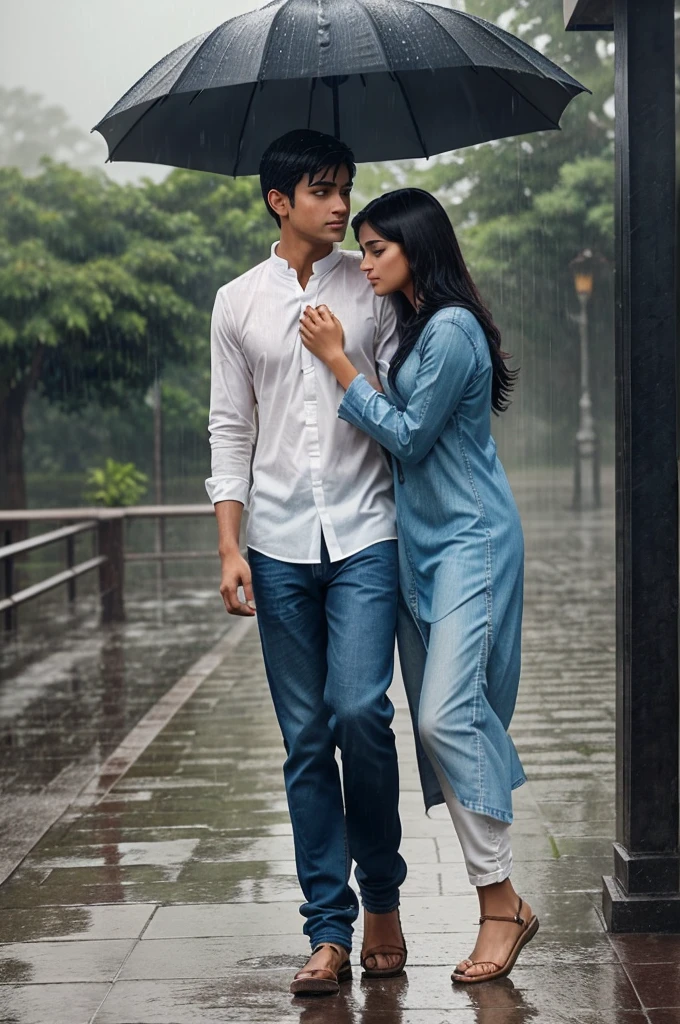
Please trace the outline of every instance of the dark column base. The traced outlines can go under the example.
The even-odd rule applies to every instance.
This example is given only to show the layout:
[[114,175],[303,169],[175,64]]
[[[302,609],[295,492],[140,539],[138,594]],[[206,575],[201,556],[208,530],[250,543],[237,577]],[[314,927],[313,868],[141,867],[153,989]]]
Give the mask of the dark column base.
[[608,931],[615,933],[635,932],[640,933],[680,933],[680,895],[671,896],[666,894],[626,895],[615,878],[606,875],[603,879],[603,910]]
[[663,854],[629,853],[620,843],[614,843],[614,873],[622,890],[631,895],[661,894],[680,895],[680,855],[676,853]]

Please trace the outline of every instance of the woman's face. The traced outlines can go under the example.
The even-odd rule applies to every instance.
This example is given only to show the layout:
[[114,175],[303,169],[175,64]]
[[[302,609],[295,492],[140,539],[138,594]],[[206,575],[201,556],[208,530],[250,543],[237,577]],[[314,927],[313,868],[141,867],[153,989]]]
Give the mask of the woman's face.
[[363,222],[359,232],[359,241],[363,255],[361,266],[377,295],[385,295],[400,291],[409,292],[412,284],[411,271],[402,246],[397,243],[385,239],[367,222]]

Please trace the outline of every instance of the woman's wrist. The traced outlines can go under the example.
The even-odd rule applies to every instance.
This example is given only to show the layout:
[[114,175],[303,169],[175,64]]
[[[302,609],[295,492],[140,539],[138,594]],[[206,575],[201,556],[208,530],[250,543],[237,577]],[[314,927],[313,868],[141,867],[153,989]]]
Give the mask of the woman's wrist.
[[329,368],[336,378],[342,387],[346,390],[359,373],[344,352],[331,358],[328,363]]

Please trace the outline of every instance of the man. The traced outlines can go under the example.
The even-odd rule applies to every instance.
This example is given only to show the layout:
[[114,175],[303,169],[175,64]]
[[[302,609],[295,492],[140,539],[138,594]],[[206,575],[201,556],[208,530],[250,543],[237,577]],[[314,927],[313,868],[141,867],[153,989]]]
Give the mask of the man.
[[[390,467],[377,443],[336,417],[340,391],[332,373],[300,343],[299,321],[306,309],[327,305],[344,323],[346,348],[363,372],[375,378],[378,363],[386,367],[397,345],[395,313],[388,300],[377,298],[359,268],[359,255],[338,249],[347,231],[355,166],[352,151],[333,137],[301,129],[274,141],[262,158],[260,175],[263,198],[281,233],[269,259],[219,290],[212,319],[212,372],[210,430],[213,475],[205,482],[217,515],[222,572],[221,592],[230,615],[257,615],[268,680],[287,755],[284,772],[300,884],[306,901],[301,910],[314,953],[290,985],[292,993],[338,993],[338,982],[350,978],[349,955],[359,904],[348,882],[352,859],[364,909],[363,976],[392,976],[402,973],[406,958],[397,909],[406,866],[399,853],[398,774],[391,705],[386,693],[392,678],[398,583],[395,518]],[[239,531],[244,507],[248,507],[248,562],[239,553]],[[335,754],[338,747],[342,755],[342,787]]]

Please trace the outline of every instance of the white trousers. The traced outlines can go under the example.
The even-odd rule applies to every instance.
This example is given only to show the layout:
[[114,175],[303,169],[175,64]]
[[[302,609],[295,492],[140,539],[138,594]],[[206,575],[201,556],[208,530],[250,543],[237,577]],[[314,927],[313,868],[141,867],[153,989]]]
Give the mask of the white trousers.
[[443,794],[462,849],[470,883],[475,886],[483,886],[503,881],[511,875],[513,860],[509,833],[510,825],[495,818],[471,811],[463,806],[457,798],[448,782],[441,772],[437,771]]

